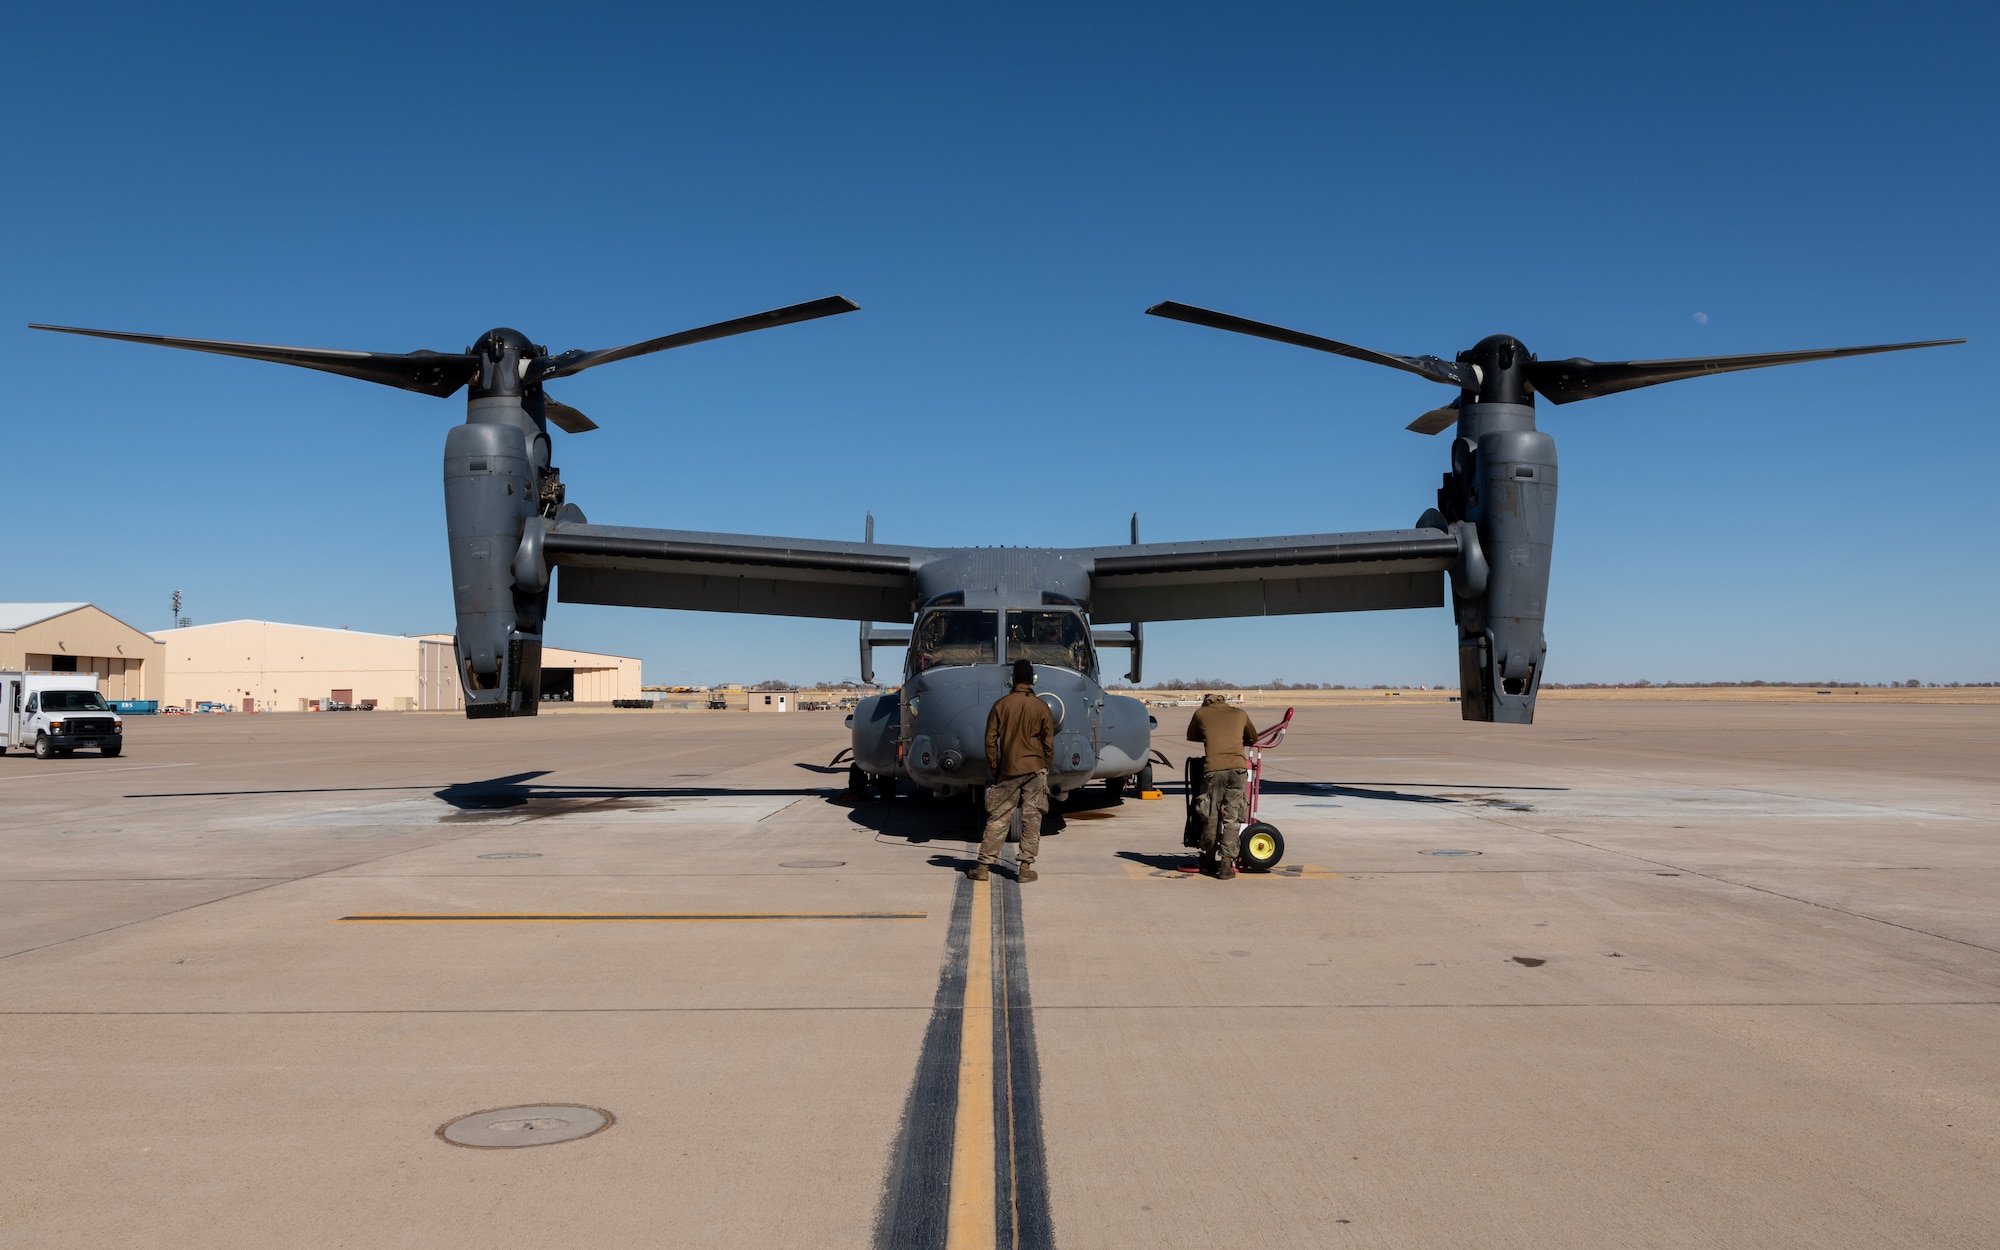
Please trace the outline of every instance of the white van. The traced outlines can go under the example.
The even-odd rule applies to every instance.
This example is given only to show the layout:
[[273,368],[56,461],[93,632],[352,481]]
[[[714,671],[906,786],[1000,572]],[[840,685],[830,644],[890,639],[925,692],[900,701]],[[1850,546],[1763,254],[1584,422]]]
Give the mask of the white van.
[[116,757],[122,752],[122,719],[102,698],[94,675],[0,671],[0,751],[31,748],[37,757],[70,756],[77,747],[96,748],[105,757]]

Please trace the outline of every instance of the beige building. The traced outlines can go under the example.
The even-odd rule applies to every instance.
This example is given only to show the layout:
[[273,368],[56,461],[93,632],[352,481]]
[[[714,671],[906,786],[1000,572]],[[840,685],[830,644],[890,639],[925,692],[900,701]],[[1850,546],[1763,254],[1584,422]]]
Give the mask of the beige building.
[[748,709],[753,712],[788,712],[796,710],[798,701],[798,692],[794,690],[746,690]]
[[443,644],[424,639],[251,620],[244,620],[161,631],[156,636],[167,646],[166,702],[190,708],[206,701],[254,711],[307,711],[330,699],[359,706],[368,701],[385,710],[449,710],[463,707],[449,636]]
[[572,700],[579,703],[604,703],[622,699],[637,699],[645,697],[641,691],[641,661],[637,658],[588,653],[544,646],[542,663],[542,689],[545,699],[559,694],[567,673]]
[[[583,652],[544,645],[542,657],[542,692],[544,701],[588,703],[606,703],[620,699],[638,699],[644,697],[641,691],[641,661],[637,658]],[[450,634],[423,635],[423,641],[440,641],[450,648],[455,642]]]
[[45,672],[96,673],[100,692],[108,699],[157,700],[165,698],[165,646],[152,637],[88,603],[0,603],[0,668]]
[[[188,707],[208,701],[254,711],[309,711],[328,700],[386,710],[461,710],[463,698],[451,634],[406,637],[260,621],[236,621],[159,632],[165,651],[165,702]],[[567,693],[577,701],[607,702],[615,698],[638,697],[640,667],[638,659],[545,648],[545,696]]]

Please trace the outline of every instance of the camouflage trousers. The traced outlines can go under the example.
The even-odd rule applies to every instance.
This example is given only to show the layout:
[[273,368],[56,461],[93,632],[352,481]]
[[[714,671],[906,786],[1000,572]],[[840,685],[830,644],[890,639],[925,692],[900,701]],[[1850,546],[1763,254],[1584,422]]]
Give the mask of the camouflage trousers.
[[1239,852],[1239,835],[1247,815],[1247,769],[1226,769],[1206,772],[1202,791],[1197,800],[1197,812],[1203,827],[1201,850],[1204,858],[1215,856],[1219,862],[1234,862]]
[[1048,807],[1047,771],[1042,771],[997,781],[987,787],[985,794],[987,818],[977,862],[989,866],[999,863],[1015,810],[1019,809],[1023,821],[1017,856],[1018,865],[1030,865],[1037,857],[1042,819]]

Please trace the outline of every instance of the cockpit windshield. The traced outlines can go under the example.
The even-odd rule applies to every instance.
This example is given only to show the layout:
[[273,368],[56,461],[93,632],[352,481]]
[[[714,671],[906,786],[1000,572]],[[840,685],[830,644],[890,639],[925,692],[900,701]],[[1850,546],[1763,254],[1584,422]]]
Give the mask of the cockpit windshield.
[[1086,623],[1080,613],[1064,610],[1009,610],[1006,614],[1007,655],[1010,662],[1025,658],[1033,663],[1069,668],[1085,674],[1095,673],[1095,666]]
[[948,609],[929,612],[918,623],[912,643],[911,653],[914,670],[919,672],[938,667],[997,663],[997,614],[994,610]]

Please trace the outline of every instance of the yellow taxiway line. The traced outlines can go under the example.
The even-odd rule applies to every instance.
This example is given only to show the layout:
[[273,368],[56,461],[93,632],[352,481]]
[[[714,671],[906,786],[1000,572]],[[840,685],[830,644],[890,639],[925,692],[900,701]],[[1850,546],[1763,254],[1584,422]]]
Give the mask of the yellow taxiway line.
[[991,920],[990,885],[975,883],[972,894],[961,1030],[957,1101],[945,1250],[989,1250],[996,1244]]

